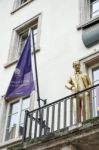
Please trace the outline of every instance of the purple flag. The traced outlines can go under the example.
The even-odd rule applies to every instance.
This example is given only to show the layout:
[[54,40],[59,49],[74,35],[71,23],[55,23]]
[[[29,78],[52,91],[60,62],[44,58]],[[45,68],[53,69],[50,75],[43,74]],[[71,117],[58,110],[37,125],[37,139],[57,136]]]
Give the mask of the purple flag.
[[7,99],[11,99],[17,97],[25,96],[29,96],[32,91],[35,90],[34,82],[33,77],[32,67],[31,60],[31,39],[29,35],[28,37],[25,44],[21,55],[18,62],[15,70],[11,80],[7,91],[5,97]]

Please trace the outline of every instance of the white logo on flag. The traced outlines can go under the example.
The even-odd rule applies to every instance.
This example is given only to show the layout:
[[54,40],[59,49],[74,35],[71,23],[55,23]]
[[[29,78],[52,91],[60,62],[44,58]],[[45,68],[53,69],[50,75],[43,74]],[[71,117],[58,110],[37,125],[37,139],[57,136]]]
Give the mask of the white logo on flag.
[[15,73],[15,75],[19,77],[21,74],[21,70],[18,68],[16,68]]

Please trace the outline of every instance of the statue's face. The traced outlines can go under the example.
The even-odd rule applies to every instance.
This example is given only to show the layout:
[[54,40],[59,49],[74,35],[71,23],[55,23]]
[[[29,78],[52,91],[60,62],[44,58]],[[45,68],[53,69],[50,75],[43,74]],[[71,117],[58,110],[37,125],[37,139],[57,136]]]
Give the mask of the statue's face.
[[80,64],[79,63],[75,63],[74,66],[74,68],[76,72],[80,72]]

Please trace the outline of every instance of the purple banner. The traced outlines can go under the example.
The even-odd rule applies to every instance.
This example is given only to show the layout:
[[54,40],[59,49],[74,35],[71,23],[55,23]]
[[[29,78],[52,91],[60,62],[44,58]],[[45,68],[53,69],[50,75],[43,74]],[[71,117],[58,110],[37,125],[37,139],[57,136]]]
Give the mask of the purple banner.
[[5,96],[6,99],[11,99],[17,97],[25,96],[29,96],[33,90],[35,90],[34,82],[33,77],[32,67],[31,58],[31,39],[29,35],[27,39],[21,55],[18,62],[15,70],[11,80]]

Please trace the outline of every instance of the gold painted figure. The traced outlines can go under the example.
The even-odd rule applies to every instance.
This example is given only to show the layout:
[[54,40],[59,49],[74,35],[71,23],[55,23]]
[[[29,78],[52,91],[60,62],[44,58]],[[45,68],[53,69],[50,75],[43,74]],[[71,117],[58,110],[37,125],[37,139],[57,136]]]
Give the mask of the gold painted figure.
[[[85,89],[91,86],[91,82],[87,74],[86,73],[82,73],[80,70],[80,63],[79,61],[75,61],[74,63],[73,61],[73,67],[75,71],[74,75],[70,77],[70,78],[66,84],[65,87],[70,90],[73,92],[71,93],[75,93]],[[83,98],[85,98],[85,115],[86,119],[89,119],[90,117],[90,107],[89,109],[90,105],[89,107],[90,103],[89,103],[90,101],[89,92],[84,92],[84,94],[82,93],[81,95],[80,93],[78,97],[74,97],[73,100],[73,116],[74,114],[73,119],[75,123],[77,120],[80,120],[80,122],[83,118],[83,114],[82,113],[83,109],[82,105],[83,107]],[[77,113],[77,107],[76,103],[78,98],[79,102],[79,106],[78,104],[80,111],[79,117],[81,118],[78,119]]]

